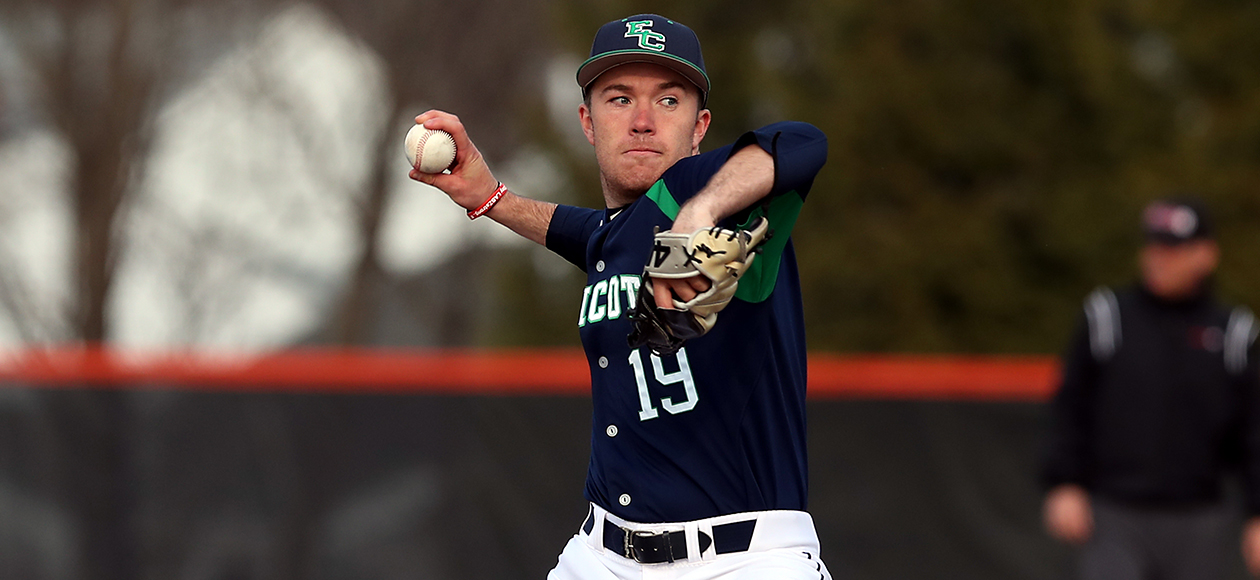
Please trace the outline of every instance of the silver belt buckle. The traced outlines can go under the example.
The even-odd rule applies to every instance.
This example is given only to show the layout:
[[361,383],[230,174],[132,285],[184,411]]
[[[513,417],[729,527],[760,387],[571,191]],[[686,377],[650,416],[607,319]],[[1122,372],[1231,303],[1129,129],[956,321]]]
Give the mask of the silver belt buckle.
[[[627,530],[627,534],[625,535],[624,546],[626,557],[640,563],[648,563],[639,559],[639,555],[632,549],[632,538],[637,537],[646,537],[664,536],[669,533],[664,531],[658,532],[646,530],[633,531]],[[668,562],[674,562],[672,551],[672,547],[667,544],[666,546]]]

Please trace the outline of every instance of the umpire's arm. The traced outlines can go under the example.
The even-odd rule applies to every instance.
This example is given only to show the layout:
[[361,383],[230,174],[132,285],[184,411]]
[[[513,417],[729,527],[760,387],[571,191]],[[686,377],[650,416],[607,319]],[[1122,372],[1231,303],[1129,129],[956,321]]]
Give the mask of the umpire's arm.
[[1092,436],[1092,426],[1090,422],[1092,402],[1098,377],[1098,364],[1091,351],[1089,327],[1086,318],[1082,315],[1063,359],[1061,383],[1050,405],[1050,427],[1042,464],[1041,480],[1047,491],[1043,509],[1043,518],[1047,530],[1054,538],[1073,544],[1080,544],[1088,540],[1093,530],[1092,502],[1086,486],[1088,480],[1087,457]]

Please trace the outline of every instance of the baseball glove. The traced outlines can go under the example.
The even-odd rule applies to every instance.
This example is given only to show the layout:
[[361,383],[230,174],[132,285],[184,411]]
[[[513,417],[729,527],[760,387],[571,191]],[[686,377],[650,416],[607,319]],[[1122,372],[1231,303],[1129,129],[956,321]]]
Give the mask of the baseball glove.
[[[704,335],[715,325],[718,313],[727,305],[735,294],[740,277],[752,263],[761,246],[770,236],[767,219],[760,217],[749,229],[734,231],[717,227],[700,230],[690,234],[655,231],[653,251],[644,271],[635,306],[628,312],[634,327],[627,340],[632,349],[646,345],[659,356],[675,353],[687,340]],[[674,297],[672,310],[656,307],[652,278],[681,279],[697,275],[703,276],[711,282],[710,288],[685,302]]]

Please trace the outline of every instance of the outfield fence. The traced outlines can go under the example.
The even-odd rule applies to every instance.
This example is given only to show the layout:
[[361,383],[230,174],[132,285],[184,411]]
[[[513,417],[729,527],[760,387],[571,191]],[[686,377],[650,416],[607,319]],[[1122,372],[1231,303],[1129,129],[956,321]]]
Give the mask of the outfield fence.
[[[542,579],[587,512],[582,495],[591,435],[588,367],[579,350],[385,350],[305,349],[257,355],[117,351],[99,348],[56,348],[0,354],[0,577],[28,580]],[[1037,449],[1045,426],[1044,402],[1053,390],[1058,367],[1050,357],[847,355],[813,353],[809,371],[810,507],[823,543],[823,556],[838,580],[965,579],[1055,579],[1067,577],[1070,552],[1046,538],[1039,525],[1040,490],[1035,480]]]

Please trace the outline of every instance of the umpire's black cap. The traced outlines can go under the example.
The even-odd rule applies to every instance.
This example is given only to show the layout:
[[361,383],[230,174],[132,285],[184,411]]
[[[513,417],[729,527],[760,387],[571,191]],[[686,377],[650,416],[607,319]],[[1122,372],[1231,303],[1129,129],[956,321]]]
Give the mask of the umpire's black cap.
[[636,62],[644,62],[656,64],[670,68],[689,80],[700,89],[702,106],[706,103],[710,85],[704,63],[699,40],[694,31],[682,24],[655,14],[640,14],[607,23],[598,30],[592,45],[590,57],[578,69],[577,82],[585,93],[592,82],[601,74],[618,65]]
[[1147,242],[1169,245],[1175,245],[1197,240],[1212,239],[1213,235],[1210,219],[1206,209],[1202,202],[1196,198],[1185,196],[1158,200],[1148,205],[1143,213],[1143,233]]

